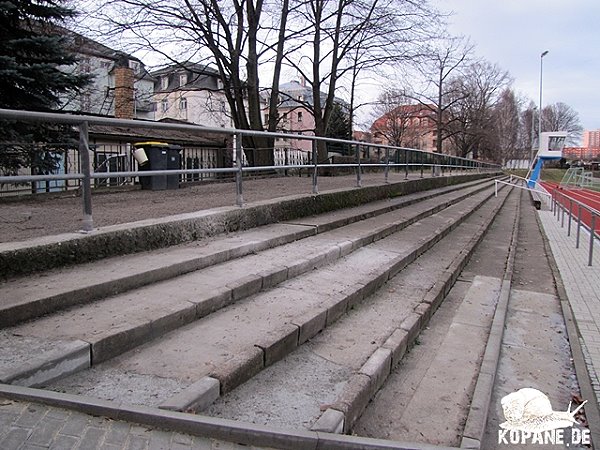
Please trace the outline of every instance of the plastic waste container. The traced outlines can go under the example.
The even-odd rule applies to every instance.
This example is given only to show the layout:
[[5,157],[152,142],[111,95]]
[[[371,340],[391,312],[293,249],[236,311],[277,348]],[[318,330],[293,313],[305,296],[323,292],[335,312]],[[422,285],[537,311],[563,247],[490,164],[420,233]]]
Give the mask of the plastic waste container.
[[[142,149],[148,161],[139,164],[139,171],[156,170],[175,170],[180,169],[180,157],[179,153],[182,147],[159,142],[144,142],[134,144],[134,155],[139,162],[139,156]],[[143,189],[152,190],[179,189],[179,174],[165,175],[140,176],[140,183]]]

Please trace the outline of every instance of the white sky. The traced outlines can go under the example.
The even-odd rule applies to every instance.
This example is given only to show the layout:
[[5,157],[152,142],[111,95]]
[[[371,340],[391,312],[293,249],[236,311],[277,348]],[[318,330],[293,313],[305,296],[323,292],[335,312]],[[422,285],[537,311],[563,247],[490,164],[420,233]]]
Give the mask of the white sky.
[[476,54],[510,72],[513,78],[515,91],[534,101],[537,106],[539,102],[540,56],[544,50],[550,51],[543,59],[543,105],[562,101],[577,111],[583,128],[587,130],[600,128],[600,0],[433,0],[442,11],[455,13],[449,20],[451,34],[470,36],[476,47]]

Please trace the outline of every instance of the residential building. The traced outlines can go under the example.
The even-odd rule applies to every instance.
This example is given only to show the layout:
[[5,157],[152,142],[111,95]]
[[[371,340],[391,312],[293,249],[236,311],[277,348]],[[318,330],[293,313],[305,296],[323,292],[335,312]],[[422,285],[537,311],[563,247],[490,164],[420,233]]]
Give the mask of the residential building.
[[600,148],[600,130],[587,130],[583,132],[583,143],[582,147],[587,148]]
[[161,120],[167,118],[202,125],[208,127],[233,127],[233,122],[229,105],[226,98],[222,79],[218,71],[204,65],[192,63],[173,65],[151,73],[155,80],[153,101],[155,105],[155,120]]
[[565,147],[563,150],[563,157],[570,161],[580,161],[585,162],[596,161],[600,161],[600,146],[595,147]]
[[61,111],[75,111],[87,114],[110,116],[130,119],[137,118],[153,120],[154,116],[152,101],[152,95],[154,87],[154,81],[139,59],[121,51],[114,50],[100,43],[69,30],[58,28],[59,32],[64,35],[70,48],[78,57],[78,62],[74,65],[64,69],[80,73],[94,75],[91,83],[79,93],[61,97]]
[[436,151],[437,142],[436,139],[436,123],[433,111],[434,105],[427,106],[418,104],[416,105],[402,105],[395,108],[376,119],[371,127],[372,142],[380,144],[418,149],[432,152]]

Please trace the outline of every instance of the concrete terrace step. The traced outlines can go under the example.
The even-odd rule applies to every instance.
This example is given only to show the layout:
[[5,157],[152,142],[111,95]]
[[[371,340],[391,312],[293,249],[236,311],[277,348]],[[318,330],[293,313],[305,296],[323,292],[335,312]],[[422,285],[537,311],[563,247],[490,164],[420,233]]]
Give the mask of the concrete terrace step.
[[439,208],[479,191],[488,185],[489,181],[477,181],[458,186],[453,186],[405,196],[391,200],[365,205],[348,210],[344,210],[306,218],[295,223],[272,224],[255,229],[212,238],[185,245],[143,253],[106,259],[98,262],[16,278],[0,284],[0,327],[8,326],[78,304],[82,304],[144,286],[282,245],[370,218],[376,217],[421,202],[436,199]]
[[[329,409],[312,429],[320,431],[341,432],[361,413],[361,401],[368,401],[385,378],[385,372],[396,365],[421,329],[427,326],[427,313],[432,313],[458,275],[505,199],[504,192],[502,197],[490,201],[413,263],[387,281],[384,286],[348,312],[336,322],[279,362],[215,402],[204,414],[237,420],[295,428],[311,428],[329,404]],[[371,246],[379,248],[386,244],[382,241]],[[361,393],[360,398],[351,395]],[[331,415],[339,420],[331,421]]]
[[[240,299],[341,257],[355,249],[370,243],[376,238],[386,236],[431,213],[432,206],[425,201],[406,208],[360,222],[314,237],[307,241],[293,243],[218,265],[171,280],[58,313],[7,330],[4,348],[21,348],[20,340],[33,338],[42,340],[45,346],[72,340],[84,341],[90,345],[90,364],[96,364],[193,321]],[[22,370],[23,376],[19,377],[19,369],[13,354],[10,367],[4,367],[0,379],[11,379],[13,383],[23,383],[27,380],[35,380],[35,385],[44,383],[43,373],[55,375],[46,369],[52,361],[45,361],[39,377],[32,377],[28,352],[23,352],[22,357],[26,370]],[[460,197],[468,196],[467,203],[478,197],[484,199],[491,194],[489,189],[474,196],[469,191],[461,193]],[[440,209],[439,199],[430,199],[435,210]],[[331,240],[322,243],[328,234]]]
[[[105,394],[141,396],[143,402],[159,403],[189,387],[196,392],[196,382],[205,376],[218,380],[221,393],[226,393],[266,367],[280,359],[343,315],[458,226],[490,198],[492,191],[487,190],[446,209],[374,244],[358,250],[318,271],[312,271],[284,283],[266,292],[258,294],[236,303],[155,341],[143,345],[97,367],[56,384],[53,388],[69,391],[75,384],[90,387],[105,386],[115,379],[122,380],[124,392],[113,387]],[[26,327],[20,326],[19,333],[28,334]]]

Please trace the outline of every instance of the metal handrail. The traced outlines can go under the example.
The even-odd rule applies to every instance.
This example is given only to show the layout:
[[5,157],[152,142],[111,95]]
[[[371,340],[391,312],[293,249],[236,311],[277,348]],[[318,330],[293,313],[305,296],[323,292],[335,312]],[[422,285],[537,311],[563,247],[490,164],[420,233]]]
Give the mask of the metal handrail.
[[[557,199],[561,196],[563,200],[568,200],[568,225],[567,236],[571,236],[571,227],[574,216],[573,211],[573,205],[577,205],[577,214],[576,219],[577,223],[576,234],[576,248],[580,248],[580,235],[582,226],[587,231],[589,231],[590,237],[588,249],[588,266],[592,266],[594,246],[596,239],[600,240],[600,236],[596,232],[596,226],[597,220],[600,220],[600,211],[575,199],[574,199],[554,188],[552,191],[552,208],[553,214],[561,223],[561,227],[564,228],[565,216],[567,209],[567,205],[562,203]],[[590,223],[589,228],[582,220],[582,210],[590,214]],[[561,211],[559,213],[559,207]]]
[[[312,193],[318,195],[318,170],[322,168],[345,167],[357,168],[357,188],[362,186],[361,167],[384,167],[385,183],[388,183],[388,173],[390,168],[404,167],[405,178],[408,178],[409,167],[421,167],[421,177],[425,167],[431,167],[435,177],[437,168],[456,168],[461,170],[496,171],[500,169],[499,165],[473,160],[461,157],[432,153],[421,150],[375,144],[314,136],[299,135],[288,133],[206,127],[189,124],[179,124],[67,114],[0,109],[0,119],[31,122],[54,122],[75,125],[79,130],[79,152],[81,173],[67,174],[0,176],[0,183],[14,183],[59,180],[81,180],[83,207],[83,232],[90,233],[93,229],[91,191],[91,180],[120,177],[139,177],[159,175],[177,175],[211,173],[235,173],[236,203],[240,207],[244,205],[242,176],[244,172],[253,172],[277,169],[312,169]],[[194,169],[177,169],[115,172],[93,172],[89,156],[90,149],[88,128],[89,124],[139,128],[147,128],[176,131],[199,132],[229,135],[233,136],[233,151],[235,155],[235,166],[230,168]],[[312,141],[312,164],[277,166],[244,167],[242,163],[243,155],[242,140],[243,136],[259,136],[275,138],[282,137]],[[356,163],[346,164],[319,164],[317,160],[317,142],[341,143],[355,149]],[[362,163],[360,157],[360,147],[385,150],[385,163]],[[404,151],[404,163],[390,162],[390,151]],[[419,157],[420,162],[409,162],[408,152]]]

